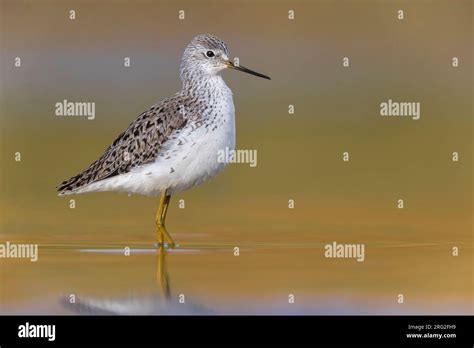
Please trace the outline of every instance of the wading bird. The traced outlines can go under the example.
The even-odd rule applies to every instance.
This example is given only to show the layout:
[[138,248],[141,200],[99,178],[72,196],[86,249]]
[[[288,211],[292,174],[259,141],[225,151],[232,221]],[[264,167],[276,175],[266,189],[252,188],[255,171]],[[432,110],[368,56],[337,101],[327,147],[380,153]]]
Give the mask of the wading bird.
[[235,149],[235,115],[232,93],[220,75],[221,71],[228,68],[248,73],[262,78],[271,79],[267,76],[253,71],[230,61],[227,45],[220,39],[212,35],[204,34],[195,37],[186,48],[181,60],[180,75],[183,84],[181,90],[171,97],[159,102],[138,116],[129,126],[106,150],[103,155],[82,172],[57,186],[60,195],[102,191],[114,191],[153,196],[161,195],[156,218],[157,233],[161,244],[175,245],[165,226],[165,219],[171,195],[194,187],[214,176],[224,168],[226,161],[218,161],[218,152]]

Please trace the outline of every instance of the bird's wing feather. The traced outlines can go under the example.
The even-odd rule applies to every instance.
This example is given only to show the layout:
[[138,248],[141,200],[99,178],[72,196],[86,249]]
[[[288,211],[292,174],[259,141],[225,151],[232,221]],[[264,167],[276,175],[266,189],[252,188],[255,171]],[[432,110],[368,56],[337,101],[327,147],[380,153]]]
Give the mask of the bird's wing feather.
[[153,162],[159,154],[160,150],[169,138],[172,133],[183,128],[186,124],[188,118],[181,112],[180,107],[184,101],[180,100],[181,96],[177,96],[163,100],[138,116],[129,126],[124,132],[120,134],[112,144],[106,150],[103,155],[82,172],[75,176],[61,183],[57,188],[60,194],[70,193],[89,184],[124,173],[128,172],[132,169],[141,165]]

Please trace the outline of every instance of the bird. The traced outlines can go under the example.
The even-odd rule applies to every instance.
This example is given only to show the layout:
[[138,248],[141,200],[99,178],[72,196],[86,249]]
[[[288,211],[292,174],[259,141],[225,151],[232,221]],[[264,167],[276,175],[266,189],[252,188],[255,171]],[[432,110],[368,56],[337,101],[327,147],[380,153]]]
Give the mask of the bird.
[[226,150],[230,153],[234,152],[236,143],[235,112],[232,92],[221,76],[222,70],[231,69],[271,80],[268,76],[249,69],[230,59],[227,44],[215,35],[203,34],[194,37],[184,50],[179,70],[182,88],[171,97],[163,99],[140,114],[113,142],[98,159],[93,162],[83,171],[58,185],[57,190],[59,196],[92,192],[112,191],[156,197],[160,196],[155,221],[158,244],[173,248],[176,244],[165,226],[166,216],[171,196],[199,185],[221,172],[229,161],[219,160],[218,154]]

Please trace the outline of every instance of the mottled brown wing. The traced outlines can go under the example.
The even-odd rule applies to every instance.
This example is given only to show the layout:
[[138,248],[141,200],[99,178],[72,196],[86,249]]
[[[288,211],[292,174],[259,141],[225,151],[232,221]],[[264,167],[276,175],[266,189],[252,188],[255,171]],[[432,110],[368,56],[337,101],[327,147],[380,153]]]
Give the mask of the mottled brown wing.
[[62,194],[73,192],[78,189],[92,183],[124,173],[128,173],[131,169],[141,165],[153,162],[157,157],[161,148],[173,132],[182,128],[186,125],[186,119],[180,111],[181,102],[179,95],[175,97],[163,100],[138,116],[129,126],[107,149],[103,155],[82,172],[57,186],[58,192]]

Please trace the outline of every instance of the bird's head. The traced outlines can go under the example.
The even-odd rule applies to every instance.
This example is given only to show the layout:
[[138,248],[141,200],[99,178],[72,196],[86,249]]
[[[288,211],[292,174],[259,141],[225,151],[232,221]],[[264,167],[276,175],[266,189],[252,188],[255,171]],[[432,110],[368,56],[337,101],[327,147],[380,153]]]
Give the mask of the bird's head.
[[220,39],[210,34],[202,34],[193,38],[191,42],[186,48],[183,55],[180,69],[181,73],[181,78],[185,81],[197,77],[208,77],[216,75],[221,71],[227,68],[233,69],[251,74],[262,78],[271,79],[267,76],[256,72],[239,65],[234,64],[229,58],[229,52],[226,43]]

